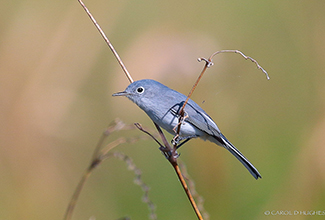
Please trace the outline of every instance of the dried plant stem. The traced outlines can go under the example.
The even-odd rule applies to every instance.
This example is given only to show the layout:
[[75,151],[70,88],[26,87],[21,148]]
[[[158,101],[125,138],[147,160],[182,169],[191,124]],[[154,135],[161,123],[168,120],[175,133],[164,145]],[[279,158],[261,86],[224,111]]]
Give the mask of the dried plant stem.
[[190,176],[187,171],[187,169],[185,165],[182,161],[179,161],[179,166],[182,172],[182,175],[183,177],[187,182],[188,187],[192,195],[196,202],[197,206],[201,213],[204,219],[206,220],[210,219],[210,217],[204,207],[204,201],[203,197],[199,195],[195,188],[195,183],[193,179]]
[[119,152],[115,152],[111,153],[110,151],[114,148],[121,144],[126,143],[133,143],[139,140],[144,138],[142,137],[136,137],[130,138],[120,137],[106,145],[103,149],[104,140],[113,132],[121,130],[129,130],[134,129],[134,126],[127,125],[118,119],[116,119],[105,131],[98,142],[97,146],[96,146],[89,166],[84,173],[81,178],[70,201],[63,220],[71,220],[73,212],[80,194],[87,180],[90,176],[93,170],[100,164],[105,160],[109,158],[114,157],[124,161],[127,165],[128,169],[133,171],[135,175],[135,184],[139,185],[144,192],[143,200],[148,206],[150,213],[150,219],[156,220],[157,216],[155,212],[155,206],[149,197],[149,187],[142,181],[141,176],[141,170],[137,168],[131,159],[127,156]]
[[[176,136],[178,136],[180,132],[181,124],[183,123],[181,123],[184,117],[184,109],[187,103],[191,96],[198,84],[203,75],[207,69],[207,68],[211,66],[212,63],[208,61],[207,61],[204,67],[196,81],[189,93],[186,100],[185,101],[182,107],[179,112],[180,117],[179,118],[179,122],[177,127]],[[175,149],[175,146],[174,147]]]
[[131,76],[126,67],[119,56],[116,50],[115,50],[113,46],[102,29],[95,19],[91,13],[82,1],[83,0],[78,0],[78,1],[92,21],[99,32],[107,44],[117,60],[125,74],[131,84],[134,81]]
[[168,160],[173,167],[182,186],[199,220],[203,220],[202,216],[192,195],[190,191],[182,174],[177,161],[178,155],[176,151],[177,147],[177,143],[175,141],[174,148],[171,148],[167,140],[160,127],[155,123],[154,123],[162,139],[166,149],[168,152],[172,152],[170,154],[166,153],[168,154],[165,153],[165,155]]
[[[115,131],[126,130],[131,130],[135,128],[131,125],[127,125],[122,121],[118,118],[116,118],[106,129],[101,136],[96,146],[92,156],[92,161],[95,161],[97,158],[104,143],[104,141],[111,133]],[[112,145],[111,143],[110,145]]]
[[179,155],[178,155],[176,151],[177,147],[177,143],[175,143],[174,148],[171,147],[168,142],[160,127],[155,123],[154,123],[157,129],[159,134],[162,138],[163,144],[160,143],[154,136],[144,129],[142,127],[139,123],[135,123],[136,127],[141,131],[145,133],[155,140],[159,145],[161,150],[167,159],[173,167],[182,186],[199,220],[203,220],[203,218],[193,197],[188,187],[184,178],[178,165],[177,159]]
[[[259,69],[266,75],[267,80],[271,79],[270,78],[266,70],[260,65],[259,64],[256,60],[251,57],[245,55],[245,54],[238,50],[221,50],[219,51],[218,51],[214,53],[210,56],[209,61],[212,62],[212,59],[214,56],[220,53],[235,53],[239,54],[247,60],[251,60],[257,67]],[[214,63],[210,63],[212,64]]]
[[180,180],[182,186],[191,204],[199,220],[203,220],[203,218],[200,212],[200,211],[197,206],[195,200],[194,200],[192,195],[187,185],[185,180],[177,163],[172,165],[177,175],[179,180]]
[[77,186],[73,195],[71,199],[65,214],[64,219],[65,220],[70,220],[72,217],[73,211],[76,205],[76,203],[78,199],[82,189],[86,181],[89,177],[92,171],[92,169],[96,166],[90,166],[89,169],[86,170]]

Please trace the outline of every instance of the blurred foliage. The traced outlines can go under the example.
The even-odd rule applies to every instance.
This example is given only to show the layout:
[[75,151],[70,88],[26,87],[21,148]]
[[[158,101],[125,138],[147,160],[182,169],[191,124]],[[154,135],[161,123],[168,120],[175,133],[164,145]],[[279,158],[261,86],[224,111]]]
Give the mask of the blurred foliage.
[[[266,219],[265,211],[323,211],[325,207],[325,117],[324,110],[325,4],[324,0],[302,1],[277,0],[265,1],[250,0],[246,1],[143,1],[106,1],[98,0],[85,2],[120,54],[134,79],[153,78],[187,95],[203,65],[195,60],[199,57],[209,57],[213,52],[223,49],[237,49],[256,59],[270,74],[270,81],[251,63],[234,54],[221,54],[214,58],[215,65],[206,72],[193,97],[214,119],[227,137],[259,170],[263,178],[257,181],[225,150],[210,143],[195,139],[180,149],[181,158],[187,165],[188,172],[196,182],[196,189],[205,199],[205,206],[212,219]],[[108,48],[77,1],[41,1],[3,0],[0,4],[0,96],[0,219],[62,219],[66,208],[80,177],[87,166],[96,143],[106,126],[117,117],[130,124],[136,122],[148,127],[153,127],[147,116],[136,106],[125,98],[110,97],[112,93],[123,90],[129,84]],[[112,159],[106,161],[95,171],[86,184],[75,209],[74,219],[88,219],[94,215],[97,219],[116,219],[126,216],[136,219],[148,219],[147,207],[141,200],[142,190],[132,183],[133,176],[121,161]],[[150,197],[157,206],[158,219],[197,219],[172,169],[152,141],[142,141],[135,144],[124,144],[117,149],[132,158],[137,167],[142,170],[144,182],[151,187]],[[269,214],[274,219],[310,219],[307,215],[285,216]],[[136,131],[120,132],[117,136],[137,136],[142,134]]]

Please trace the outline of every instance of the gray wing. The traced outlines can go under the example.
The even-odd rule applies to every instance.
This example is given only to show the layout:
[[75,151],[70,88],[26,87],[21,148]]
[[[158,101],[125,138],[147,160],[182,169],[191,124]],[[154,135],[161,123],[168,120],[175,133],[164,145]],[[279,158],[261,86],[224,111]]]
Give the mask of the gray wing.
[[[193,101],[190,99],[186,105],[185,108],[185,117],[186,115],[185,121],[192,124],[193,125],[202,131],[203,131],[210,135],[215,136],[220,136],[220,131],[217,125],[205,111]],[[179,103],[171,108],[172,113],[175,115],[178,113],[184,102],[184,101]]]
[[185,107],[185,111],[188,116],[185,120],[186,121],[192,124],[199,129],[211,135],[215,136],[219,136],[221,132],[216,124],[208,114],[200,107],[195,103],[193,102],[194,103],[189,102]]

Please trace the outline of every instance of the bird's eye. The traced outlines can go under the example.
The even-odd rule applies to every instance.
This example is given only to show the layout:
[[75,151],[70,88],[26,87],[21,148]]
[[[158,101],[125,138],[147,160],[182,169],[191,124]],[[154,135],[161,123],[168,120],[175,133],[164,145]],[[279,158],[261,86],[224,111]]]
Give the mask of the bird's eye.
[[138,94],[142,94],[144,92],[144,88],[142,87],[138,87],[136,90]]

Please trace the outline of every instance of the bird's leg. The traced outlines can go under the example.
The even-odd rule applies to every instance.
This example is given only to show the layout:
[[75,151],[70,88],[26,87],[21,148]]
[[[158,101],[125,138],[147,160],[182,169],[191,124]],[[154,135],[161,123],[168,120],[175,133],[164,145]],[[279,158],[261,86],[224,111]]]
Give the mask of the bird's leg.
[[[197,135],[193,135],[184,137],[178,136],[180,135],[175,135],[175,137],[171,140],[171,144],[175,146],[176,144],[177,148],[177,149],[181,146],[187,142],[191,139],[193,138],[197,138]],[[184,141],[181,143],[179,142]]]
[[187,143],[188,141],[192,139],[192,137],[188,137],[184,138],[185,140],[183,142],[176,146],[178,147],[176,149],[180,148],[183,144]]
[[179,134],[176,134],[172,140],[171,141],[172,146],[173,145],[177,145],[179,142],[181,138]]

